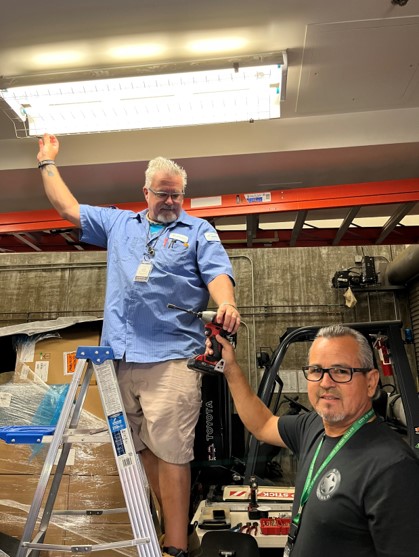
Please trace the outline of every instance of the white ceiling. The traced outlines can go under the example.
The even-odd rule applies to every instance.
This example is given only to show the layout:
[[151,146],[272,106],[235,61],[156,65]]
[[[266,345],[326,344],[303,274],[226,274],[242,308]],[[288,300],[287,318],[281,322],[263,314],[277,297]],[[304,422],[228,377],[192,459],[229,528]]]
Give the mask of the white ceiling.
[[[116,65],[167,65],[209,58],[254,55],[286,50],[289,62],[287,95],[281,109],[282,119],[273,121],[71,136],[62,137],[58,162],[67,183],[81,202],[107,204],[142,201],[143,174],[148,160],[158,155],[176,159],[188,172],[188,197],[282,190],[416,178],[419,186],[419,1],[411,0],[404,6],[394,5],[391,0],[352,0],[348,2],[332,0],[214,0],[210,2],[197,0],[112,0],[73,0],[69,2],[21,0],[3,7],[0,25],[0,86],[19,84],[35,73],[43,74],[43,81],[54,80],[57,72],[84,72],[106,77],[105,69]],[[0,225],[14,222],[12,212],[37,211],[50,207],[43,193],[36,163],[37,144],[35,139],[16,139],[13,124],[4,114],[0,114]],[[109,57],[112,48],[129,45],[157,45],[161,53],[117,62]],[[189,49],[199,40],[213,40],[220,47],[226,38],[243,44],[240,48],[231,47],[218,52],[199,54]],[[402,212],[397,197],[391,206],[383,207],[377,197],[377,207],[366,212],[390,215]],[[409,207],[410,215],[419,215],[419,195]]]

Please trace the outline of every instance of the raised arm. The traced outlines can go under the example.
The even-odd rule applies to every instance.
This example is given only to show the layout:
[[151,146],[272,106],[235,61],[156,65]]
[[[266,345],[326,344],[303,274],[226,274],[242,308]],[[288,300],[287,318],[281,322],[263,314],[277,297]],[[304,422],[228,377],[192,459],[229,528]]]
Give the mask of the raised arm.
[[236,360],[234,350],[230,343],[225,339],[217,334],[217,340],[223,347],[222,352],[222,356],[225,362],[224,373],[227,380],[234,403],[240,418],[247,429],[259,440],[269,444],[284,447],[286,446],[279,434],[278,427],[278,422],[279,418],[272,413],[269,408],[265,405],[251,388],[246,378]]
[[50,202],[60,215],[80,228],[80,211],[79,204],[61,177],[57,167],[55,165],[55,159],[59,151],[59,144],[58,139],[53,135],[45,134],[39,140],[39,151],[37,157],[45,190],[47,196]]

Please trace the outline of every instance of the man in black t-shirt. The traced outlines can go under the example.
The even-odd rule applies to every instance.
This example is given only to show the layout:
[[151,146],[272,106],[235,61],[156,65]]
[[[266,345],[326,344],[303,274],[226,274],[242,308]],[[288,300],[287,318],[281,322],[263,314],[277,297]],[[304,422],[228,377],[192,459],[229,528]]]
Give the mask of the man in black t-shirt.
[[220,337],[216,337],[223,346],[224,370],[237,410],[246,428],[259,440],[272,445],[287,447],[295,453],[299,461],[290,537],[283,554],[295,557],[328,557],[334,555],[341,557],[419,557],[419,537],[416,531],[419,518],[419,461],[405,441],[373,413],[372,402],[379,380],[379,372],[374,368],[372,351],[366,338],[355,330],[339,325],[320,329],[309,351],[309,364],[302,369],[307,381],[309,399],[314,411],[296,416],[284,416],[280,419],[269,410],[251,389],[235,358],[231,345]]

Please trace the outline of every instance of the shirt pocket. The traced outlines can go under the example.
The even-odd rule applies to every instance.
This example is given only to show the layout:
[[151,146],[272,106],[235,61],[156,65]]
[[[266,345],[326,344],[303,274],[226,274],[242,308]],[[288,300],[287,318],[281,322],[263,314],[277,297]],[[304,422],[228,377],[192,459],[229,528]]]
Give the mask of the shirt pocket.
[[193,257],[191,247],[187,242],[183,242],[180,240],[176,240],[172,241],[172,239],[168,238],[166,243],[162,247],[158,248],[158,257],[156,262],[162,266],[165,269],[173,271],[179,270],[179,266],[183,265]]

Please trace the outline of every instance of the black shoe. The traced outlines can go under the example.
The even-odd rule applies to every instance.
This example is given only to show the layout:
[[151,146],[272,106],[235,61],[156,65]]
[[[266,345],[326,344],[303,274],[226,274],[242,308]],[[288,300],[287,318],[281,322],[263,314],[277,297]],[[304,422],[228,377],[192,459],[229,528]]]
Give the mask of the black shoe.
[[164,546],[162,549],[163,554],[162,552],[163,557],[170,557],[168,556],[175,557],[188,557],[188,552],[174,547],[172,546],[168,547]]

